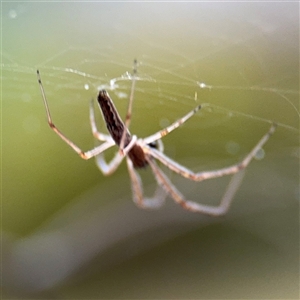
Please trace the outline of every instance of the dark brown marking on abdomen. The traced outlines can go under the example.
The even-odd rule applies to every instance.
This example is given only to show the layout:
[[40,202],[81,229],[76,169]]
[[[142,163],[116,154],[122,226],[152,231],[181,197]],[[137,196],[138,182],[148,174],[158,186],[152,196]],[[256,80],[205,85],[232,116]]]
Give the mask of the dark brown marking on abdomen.
[[[115,142],[119,147],[125,126],[116,109],[114,105],[112,100],[109,95],[105,90],[100,90],[99,93],[98,98],[98,102],[100,106],[103,117],[106,123],[107,128],[110,134]],[[125,140],[124,147],[128,145],[131,140],[131,136],[127,128],[126,131],[126,135]]]
[[[120,146],[121,141],[123,133],[125,126],[116,109],[111,98],[109,97],[108,93],[104,90],[100,90],[98,97],[98,102],[100,106],[103,117],[106,123],[107,129],[117,145]],[[148,164],[146,160],[144,152],[142,148],[138,145],[134,145],[128,153],[128,155],[131,160],[133,164],[134,168],[142,168],[147,166]],[[125,147],[130,143],[131,139],[130,132],[126,128],[126,134],[125,138],[124,147]]]

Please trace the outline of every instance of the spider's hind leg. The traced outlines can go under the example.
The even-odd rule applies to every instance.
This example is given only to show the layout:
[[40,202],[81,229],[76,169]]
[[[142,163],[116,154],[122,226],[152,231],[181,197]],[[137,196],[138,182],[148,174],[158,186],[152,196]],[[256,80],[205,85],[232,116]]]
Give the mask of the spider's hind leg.
[[134,169],[133,164],[129,157],[126,158],[129,173],[131,181],[131,183],[133,198],[134,203],[139,207],[145,209],[158,209],[164,204],[167,194],[164,189],[160,186],[158,186],[152,198],[145,198],[143,194],[143,191],[142,182],[140,177],[136,170]]
[[245,170],[240,171],[233,176],[221,201],[218,206],[213,206],[196,203],[197,202],[186,200],[185,198],[175,186],[171,182],[165,174],[157,165],[154,160],[150,159],[149,158],[148,162],[154,174],[156,179],[159,184],[173,199],[176,202],[180,205],[185,209],[190,211],[209,215],[214,216],[220,216],[226,214],[231,204],[234,197],[242,182],[244,176]]

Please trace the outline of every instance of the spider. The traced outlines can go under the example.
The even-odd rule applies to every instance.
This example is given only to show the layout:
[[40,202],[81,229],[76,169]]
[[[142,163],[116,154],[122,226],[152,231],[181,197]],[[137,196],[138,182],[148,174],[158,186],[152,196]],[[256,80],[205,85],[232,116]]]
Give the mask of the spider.
[[[249,164],[256,154],[263,146],[274,132],[277,125],[273,123],[267,133],[261,138],[250,152],[246,156],[243,160],[231,166],[209,171],[205,171],[196,173],[181,165],[167,156],[163,152],[163,144],[161,139],[184,123],[201,109],[201,105],[196,107],[185,115],[167,127],[145,138],[139,138],[135,135],[132,135],[129,130],[137,70],[137,63],[135,59],[134,64],[131,90],[125,122],[122,121],[108,93],[104,90],[100,90],[97,98],[100,109],[110,135],[99,132],[96,126],[93,101],[91,101],[89,113],[92,132],[95,138],[104,143],[88,151],[83,151],[63,134],[54,124],[51,117],[49,108],[39,71],[37,70],[38,83],[40,88],[50,128],[82,158],[86,160],[95,157],[97,165],[104,175],[110,175],[116,170],[125,157],[130,178],[133,196],[133,200],[138,207],[143,208],[159,208],[164,202],[167,195],[180,205],[185,209],[194,212],[215,216],[224,215],[228,210],[231,204],[235,194],[241,184],[245,169]],[[175,186],[157,164],[156,160],[163,164],[172,171],[190,180],[199,181],[221,177],[227,175],[234,175],[231,180],[218,206],[213,206],[201,204],[187,200]],[[142,181],[136,169],[144,168],[150,166],[157,182],[158,186],[152,198],[145,198],[143,195]],[[114,145],[118,146],[119,149],[112,160],[108,163],[104,160],[103,152]]]

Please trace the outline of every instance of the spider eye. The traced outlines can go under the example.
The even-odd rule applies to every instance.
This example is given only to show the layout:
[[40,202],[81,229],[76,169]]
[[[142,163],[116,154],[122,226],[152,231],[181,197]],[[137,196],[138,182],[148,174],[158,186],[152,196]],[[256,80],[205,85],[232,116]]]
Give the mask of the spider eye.
[[158,149],[158,143],[155,141],[148,144],[148,146],[150,146],[152,148]]

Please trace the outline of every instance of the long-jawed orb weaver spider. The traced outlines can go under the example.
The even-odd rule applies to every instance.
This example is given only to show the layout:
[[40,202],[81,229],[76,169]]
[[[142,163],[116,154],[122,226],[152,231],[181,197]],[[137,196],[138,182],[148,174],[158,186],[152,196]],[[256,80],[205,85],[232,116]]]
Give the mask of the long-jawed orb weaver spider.
[[[98,166],[104,175],[110,175],[115,171],[125,157],[131,181],[133,199],[137,206],[144,208],[157,208],[161,206],[168,195],[185,209],[191,211],[216,216],[225,214],[228,210],[232,202],[234,196],[242,181],[244,170],[249,164],[256,154],[263,146],[274,132],[276,128],[276,124],[272,124],[269,130],[258,142],[245,158],[236,164],[224,168],[196,173],[181,165],[163,154],[163,145],[161,139],[184,123],[198,111],[201,107],[200,105],[169,126],[145,138],[140,138],[130,133],[129,128],[131,116],[137,69],[137,63],[135,59],[132,80],[131,92],[125,122],[123,122],[118,113],[111,98],[105,90],[100,90],[97,98],[100,109],[110,135],[99,132],[96,126],[94,114],[94,107],[92,101],[90,107],[90,122],[93,135],[97,139],[103,143],[89,151],[84,152],[61,132],[54,124],[51,117],[49,108],[39,71],[37,71],[38,82],[40,87],[50,128],[78,154],[82,158],[86,160],[95,157]],[[157,164],[155,160],[157,160],[174,172],[188,179],[195,181],[201,181],[209,179],[221,177],[227,175],[234,175],[231,180],[218,206],[203,205],[186,199],[174,185]],[[136,169],[145,167],[149,165],[158,184],[158,188],[152,198],[145,198],[143,194],[143,189],[140,177]],[[119,150],[108,164],[103,157],[103,152],[114,145],[118,146]]]

